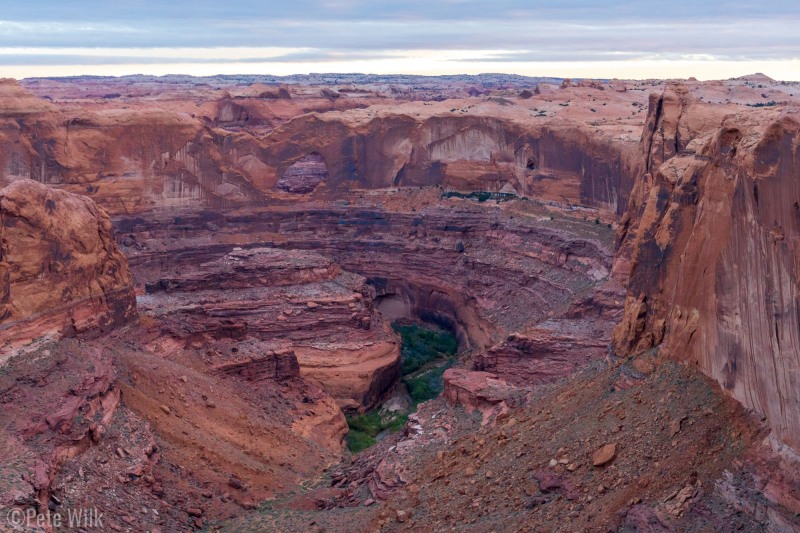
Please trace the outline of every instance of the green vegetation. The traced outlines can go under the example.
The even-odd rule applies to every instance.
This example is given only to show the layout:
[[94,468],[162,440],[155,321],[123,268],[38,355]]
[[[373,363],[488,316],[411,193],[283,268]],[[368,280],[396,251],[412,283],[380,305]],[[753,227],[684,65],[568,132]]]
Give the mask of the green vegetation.
[[397,431],[403,428],[407,420],[407,415],[403,414],[397,414],[388,420],[382,420],[380,414],[376,409],[363,415],[351,417],[347,417],[347,422],[349,427],[349,431],[346,439],[348,447],[352,453],[356,453],[375,444],[377,435],[387,429],[393,432]]
[[346,443],[349,450],[353,453],[357,453],[365,449],[370,447],[376,443],[375,439],[364,433],[356,430],[351,429],[346,436]]
[[401,325],[396,323],[391,326],[402,338],[401,363],[401,374],[405,376],[420,369],[427,363],[454,355],[457,349],[457,340],[451,333],[425,328],[415,324],[407,325]]
[[455,358],[450,358],[446,364],[437,368],[433,369],[413,378],[406,378],[403,380],[415,405],[438,397],[443,392],[443,380],[442,376],[445,370],[451,367],[455,362]]
[[770,107],[778,105],[779,104],[775,101],[770,101],[766,102],[761,102],[753,104],[746,104],[747,106],[759,108],[757,107]]
[[373,438],[378,435],[383,428],[381,426],[380,417],[377,411],[374,411],[369,413],[355,417],[349,418],[347,420],[350,429],[356,431],[366,434]]
[[[395,323],[391,326],[402,338],[401,359],[402,382],[406,385],[413,403],[413,411],[419,403],[436,398],[443,390],[443,372],[456,362],[457,341],[454,335],[445,331],[427,328],[416,324],[403,324]],[[403,428],[407,420],[408,414],[396,414],[388,418],[382,416],[377,409],[361,415],[347,417],[349,432],[346,438],[347,446],[352,453],[357,453],[375,444],[377,435],[386,430],[394,432]]]
[[485,191],[475,191],[468,193],[463,193],[455,191],[447,191],[442,194],[442,198],[452,198],[475,199],[479,202],[484,202],[490,199],[494,199],[497,201],[506,201],[511,200],[517,197],[515,194],[509,193],[500,193]]
[[407,418],[405,415],[397,415],[387,421],[382,421],[378,411],[373,411],[356,417],[351,417],[347,418],[348,425],[351,429],[368,435],[374,438],[381,432],[387,429],[395,431],[403,427]]
[[[455,354],[457,350],[457,341],[454,335],[449,332],[422,327],[416,324],[404,325],[395,323],[391,326],[401,335],[402,342],[401,359],[401,373],[415,406],[420,403],[437,397],[443,391],[443,381],[442,376],[445,370],[455,363]],[[435,368],[422,372],[417,371],[433,363],[440,363]],[[441,365],[441,361],[446,359],[445,363]]]

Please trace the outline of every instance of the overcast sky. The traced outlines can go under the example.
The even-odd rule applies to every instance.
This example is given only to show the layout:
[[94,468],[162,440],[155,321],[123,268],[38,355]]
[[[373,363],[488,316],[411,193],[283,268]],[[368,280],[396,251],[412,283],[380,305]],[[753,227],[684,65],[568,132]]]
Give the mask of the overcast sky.
[[726,78],[760,71],[779,79],[800,80],[800,0],[679,0],[663,1],[580,0],[540,1],[406,0],[402,1],[308,0],[257,1],[253,0],[84,0],[0,0],[0,76],[21,77],[91,74],[103,75],[184,73],[202,76],[223,73],[286,74],[317,72],[356,72],[438,74],[499,72],[562,77],[671,77]]

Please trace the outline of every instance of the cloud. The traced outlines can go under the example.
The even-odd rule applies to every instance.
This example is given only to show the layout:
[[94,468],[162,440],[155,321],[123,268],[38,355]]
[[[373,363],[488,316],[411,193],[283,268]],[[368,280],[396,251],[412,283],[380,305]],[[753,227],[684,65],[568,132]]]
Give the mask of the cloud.
[[[313,63],[377,60],[404,54],[411,59],[419,50],[439,51],[444,59],[455,64],[473,63],[518,65],[531,62],[684,61],[700,58],[712,61],[787,61],[800,58],[800,18],[795,0],[769,0],[765,2],[674,0],[669,3],[625,0],[497,1],[458,0],[430,1],[299,0],[288,2],[187,0],[131,2],[40,0],[33,2],[8,2],[0,16],[0,75],[4,66],[197,64],[205,62],[224,64],[296,63],[299,67]],[[471,55],[452,56],[458,51],[473,51]],[[214,54],[213,50],[226,50],[225,55]]]

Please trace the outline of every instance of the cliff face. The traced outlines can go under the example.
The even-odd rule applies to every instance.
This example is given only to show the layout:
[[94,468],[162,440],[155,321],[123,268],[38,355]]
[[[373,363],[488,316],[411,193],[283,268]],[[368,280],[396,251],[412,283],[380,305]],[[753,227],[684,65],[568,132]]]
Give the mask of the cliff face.
[[125,258],[114,241],[111,223],[107,214],[88,198],[52,189],[31,180],[17,181],[0,191],[0,278],[2,285],[0,296],[0,363],[12,354],[14,349],[37,338],[69,336],[94,330],[103,331],[136,317],[136,306],[132,282]]
[[439,185],[460,190],[510,190],[527,196],[601,207],[622,213],[632,184],[629,180],[635,160],[623,146],[587,127],[567,123],[535,125],[523,124],[506,117],[447,115],[416,118],[400,113],[364,116],[359,110],[347,113],[334,113],[298,117],[277,129],[258,156],[270,170],[258,187],[265,190],[273,188],[295,173],[294,167],[312,155],[325,163],[325,173],[332,187],[383,188],[395,186],[422,186]]
[[358,98],[281,100],[227,97],[212,93],[167,105],[148,101],[123,107],[88,101],[72,106],[58,106],[40,100],[11,81],[0,84],[0,174],[4,183],[27,177],[92,198],[113,215],[143,213],[155,208],[226,208],[262,202],[266,197],[342,191],[400,186],[437,185],[464,191],[502,190],[547,200],[600,207],[620,214],[625,208],[637,161],[636,142],[578,118],[523,120],[531,111],[485,102],[475,111],[462,112],[443,103],[433,107],[417,104],[377,106],[378,112],[350,108],[366,106]]
[[652,98],[649,119],[642,140],[648,170],[637,181],[626,222],[627,228],[617,267],[630,267],[629,293],[625,303],[625,314],[614,335],[616,349],[622,354],[637,353],[658,346],[666,356],[696,364],[743,404],[765,415],[776,435],[796,450],[800,449],[800,313],[798,306],[800,255],[800,113],[795,109],[756,110],[725,116],[687,98],[681,87],[672,86],[659,98]]

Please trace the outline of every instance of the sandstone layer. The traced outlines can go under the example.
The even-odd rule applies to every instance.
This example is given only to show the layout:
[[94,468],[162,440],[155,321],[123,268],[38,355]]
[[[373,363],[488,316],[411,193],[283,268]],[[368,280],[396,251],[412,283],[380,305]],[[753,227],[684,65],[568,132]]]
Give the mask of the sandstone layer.
[[[149,318],[160,321],[162,334],[169,338],[198,348],[212,346],[216,340],[229,339],[233,342],[243,341],[231,359],[214,357],[213,364],[223,372],[233,372],[251,377],[296,366],[300,375],[319,385],[336,399],[342,408],[355,410],[373,407],[399,376],[399,341],[373,308],[374,289],[367,285],[365,278],[342,270],[333,260],[313,252],[258,247],[245,249],[236,248],[223,256],[198,264],[194,255],[172,257],[168,266],[166,256],[160,259],[163,267],[156,282],[145,283],[148,294],[139,298],[141,311]],[[291,360],[281,364],[275,359],[280,352]],[[250,340],[257,342],[258,349],[245,348]],[[146,281],[146,268],[137,270]],[[202,253],[204,249],[193,249],[193,253]]]
[[[376,304],[388,321],[406,315],[440,323],[455,332],[462,347],[479,350],[495,344],[512,332],[568,310],[575,300],[582,300],[610,273],[613,236],[608,226],[560,214],[534,202],[516,201],[508,205],[487,206],[455,198],[442,201],[434,191],[435,202],[419,209],[382,207],[384,196],[366,197],[353,207],[306,205],[198,213],[181,217],[182,238],[166,238],[172,231],[173,217],[118,218],[119,238],[140,281],[154,279],[167,267],[186,273],[186,264],[213,261],[237,247],[248,249],[266,244],[285,250],[313,250],[335,260],[342,268],[366,277],[375,292]],[[422,201],[427,192],[422,192],[417,198]],[[288,328],[275,323],[270,328]],[[209,235],[209,225],[216,229]]]
[[109,216],[90,199],[63,191],[54,190],[33,180],[20,180],[0,190],[0,222],[3,231],[0,246],[0,275],[3,279],[0,306],[0,364],[17,349],[36,340],[49,339],[85,333],[99,333],[129,321],[136,316],[136,305],[131,278],[126,260],[116,244]]

